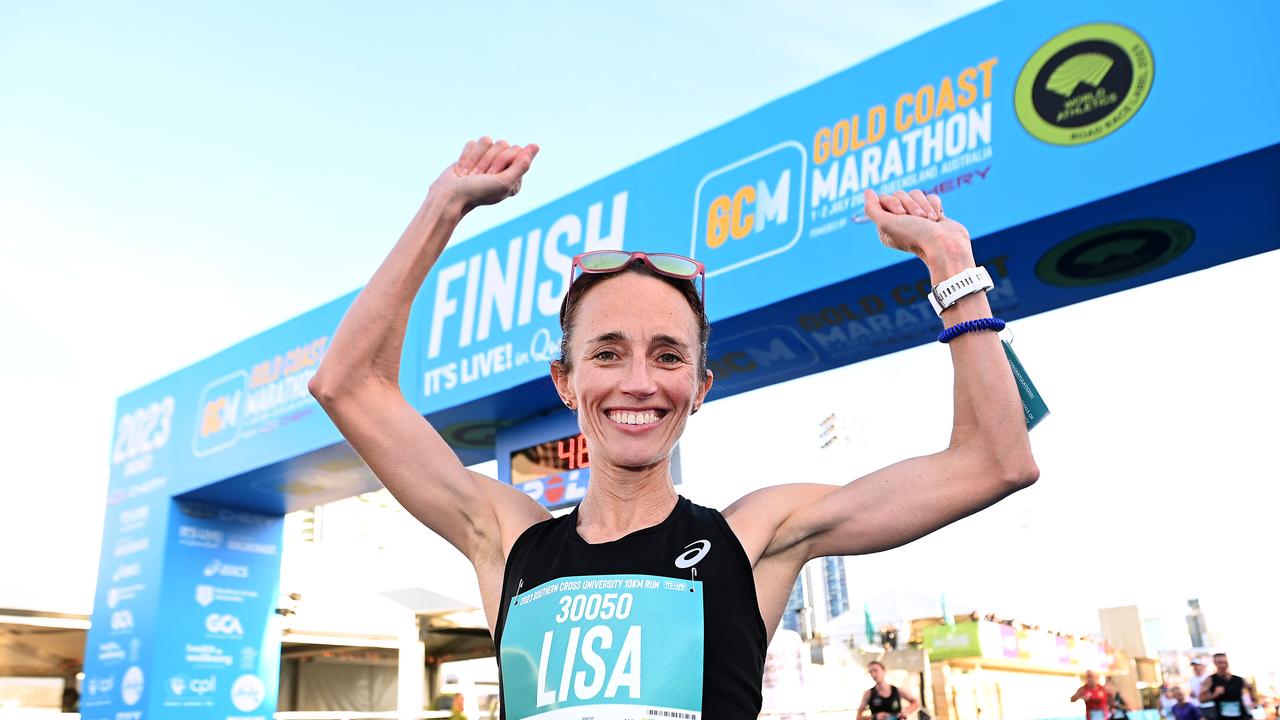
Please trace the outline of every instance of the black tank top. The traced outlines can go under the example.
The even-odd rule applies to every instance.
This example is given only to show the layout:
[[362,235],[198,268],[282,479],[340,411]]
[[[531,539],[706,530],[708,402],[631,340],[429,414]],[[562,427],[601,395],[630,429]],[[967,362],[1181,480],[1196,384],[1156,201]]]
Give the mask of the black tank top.
[[576,533],[577,511],[533,525],[518,538],[507,559],[494,640],[499,652],[500,687],[504,720],[538,717],[553,710],[574,709],[555,718],[616,717],[629,710],[648,716],[682,719],[735,720],[759,715],[766,639],[749,559],[721,513],[680,498],[670,515],[661,523],[608,543],[589,544]]
[[869,707],[873,719],[878,718],[879,714],[883,713],[887,713],[896,717],[901,711],[901,700],[899,691],[897,687],[890,685],[890,694],[887,698],[880,696],[875,686],[873,686],[870,692]]

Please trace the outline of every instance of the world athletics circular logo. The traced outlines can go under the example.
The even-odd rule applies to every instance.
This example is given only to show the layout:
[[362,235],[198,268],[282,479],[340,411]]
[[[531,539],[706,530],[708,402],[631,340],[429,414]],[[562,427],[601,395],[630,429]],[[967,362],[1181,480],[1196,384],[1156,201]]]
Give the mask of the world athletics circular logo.
[[1154,62],[1150,47],[1136,32],[1119,24],[1094,23],[1079,26],[1061,33],[1039,48],[1023,68],[1016,85],[1015,109],[1020,122],[1031,135],[1045,142],[1058,145],[1079,145],[1105,137],[1129,121],[1143,104],[1150,92],[1154,75]]
[[1172,219],[1149,218],[1112,224],[1096,228],[1067,239],[1044,254],[1036,263],[1036,275],[1047,284],[1066,287],[1084,287],[1128,278],[1143,274],[1169,263],[1184,253],[1193,244],[1195,233],[1190,226]]

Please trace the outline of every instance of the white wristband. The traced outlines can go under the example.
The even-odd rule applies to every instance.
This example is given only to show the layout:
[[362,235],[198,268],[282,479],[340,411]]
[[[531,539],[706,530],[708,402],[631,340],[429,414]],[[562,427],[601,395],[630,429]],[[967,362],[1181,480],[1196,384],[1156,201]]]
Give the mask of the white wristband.
[[956,275],[951,277],[934,287],[928,297],[930,304],[939,316],[962,298],[975,293],[990,291],[994,286],[993,280],[983,266],[967,269]]

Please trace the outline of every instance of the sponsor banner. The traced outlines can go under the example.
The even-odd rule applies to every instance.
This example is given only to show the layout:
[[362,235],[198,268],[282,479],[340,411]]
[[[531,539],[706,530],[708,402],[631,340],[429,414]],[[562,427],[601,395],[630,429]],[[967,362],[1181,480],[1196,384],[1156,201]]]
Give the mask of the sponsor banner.
[[[862,210],[863,192],[916,188],[943,196],[948,214],[962,220],[974,238],[984,238],[1067,212],[1082,214],[1094,203],[1277,145],[1280,127],[1266,120],[1280,112],[1280,95],[1262,89],[1238,68],[1275,66],[1275,47],[1263,29],[1280,22],[1280,5],[1247,0],[1251,23],[1241,26],[1204,5],[1181,4],[1154,14],[1140,7],[1094,0],[1049,7],[1023,0],[989,7],[753,111],[464,242],[454,243],[442,254],[415,301],[402,360],[403,391],[425,416],[475,404],[456,424],[533,416],[545,406],[524,407],[520,388],[547,378],[547,364],[558,356],[560,301],[572,277],[569,259],[578,252],[612,248],[690,254],[708,266],[710,317],[717,322],[768,311],[775,304],[896,266],[919,264],[877,242]],[[159,451],[173,452],[182,492],[334,444],[339,436],[305,389],[354,293],[329,303],[126,398],[113,448],[113,477],[154,475]],[[1164,200],[1156,211],[1064,227],[1065,234],[1033,233],[1016,250],[1044,261],[1007,277],[1029,308],[1047,309],[1256,251],[1257,233],[1229,234],[1181,216],[1197,204]],[[930,339],[933,323],[925,305],[876,308],[849,304],[815,308],[818,328],[747,339],[721,366],[750,387],[789,375],[822,369],[814,354],[841,364]],[[1202,98],[1207,87],[1250,108],[1224,133],[1189,117],[1194,108],[1170,98]],[[239,486],[249,504],[308,490],[273,476]],[[454,445],[478,461],[493,444],[460,437]],[[1275,185],[1236,173],[1231,185],[1275,191]],[[1191,243],[1205,232],[1231,243]],[[1150,221],[1146,230],[1120,224]]]
[[[166,491],[168,484],[166,476],[145,474],[128,476],[116,474],[109,494],[94,607],[84,653],[86,678],[98,678],[97,691],[86,697],[88,705],[110,716],[140,712],[147,692],[147,678],[155,630],[154,621],[162,587],[161,570],[164,552],[164,528],[170,503]],[[137,459],[149,447],[150,472],[164,472],[167,468],[162,444],[153,438],[151,446],[142,446],[116,441],[115,448]],[[149,421],[140,414],[130,413],[134,420],[124,430],[141,432]],[[123,458],[113,474],[129,461]],[[102,691],[107,684],[114,684],[111,692]]]
[[314,374],[328,344],[329,336],[323,335],[302,342],[294,347],[284,348],[243,368],[212,380],[203,387],[196,403],[199,413],[192,437],[192,455],[201,457],[226,450],[241,441],[268,434],[308,416],[318,409],[307,388],[307,383]]
[[[962,219],[976,238],[1280,142],[1280,131],[1255,121],[1241,137],[1219,132],[1187,148],[1184,111],[1154,98],[1201,95],[1203,83],[1221,71],[1238,94],[1280,110],[1275,94],[1264,98],[1231,68],[1252,65],[1261,50],[1229,44],[1209,62],[1184,28],[1201,20],[1222,26],[1209,12],[1189,7],[1158,14],[1096,1],[1028,12],[1029,3],[1006,3],[973,15],[857,67],[829,78],[445,251],[417,299],[409,343],[416,339],[421,372],[420,409],[425,415],[545,377],[547,361],[557,356],[559,302],[571,278],[569,259],[575,253],[606,248],[684,253],[705,262],[711,282],[709,313],[715,322],[908,261],[877,243],[862,211],[863,193],[916,188],[943,196],[949,214]],[[818,317],[830,355],[843,363],[867,356],[866,347],[887,348],[924,340],[934,333],[937,320],[924,302],[903,307],[838,308],[839,318]],[[1103,253],[1117,249],[1139,256],[1161,255],[1159,240],[1145,246],[1101,245],[1074,272],[1106,271]],[[764,346],[801,366],[816,353],[789,334]],[[1160,57],[1197,56],[1194,72],[1155,73]],[[1031,277],[1015,276],[1001,291],[1040,291]],[[729,370],[762,365],[744,353],[726,361]],[[1173,230],[1171,258],[1186,234]],[[1095,162],[1124,172],[1095,173]],[[1275,17],[1278,10],[1258,4],[1255,11]],[[1106,22],[1080,22],[1083,17],[1109,17]],[[1019,32],[991,32],[996,27],[1017,27]]]
[[268,716],[274,709],[279,657],[278,630],[271,625],[275,615],[283,518],[196,502],[178,501],[172,514],[169,547],[165,560],[165,594],[163,628],[157,635],[155,668],[163,668],[165,687],[153,696],[152,707],[162,713],[165,708],[199,709],[202,716],[220,717],[257,712]]
[[[334,330],[355,294],[339,299],[241,343],[174,376],[179,409],[174,416],[174,456],[181,485],[172,489],[175,494],[256,469],[263,465],[328,446],[341,438],[307,388],[328,348]],[[272,487],[252,485],[243,489],[256,497],[237,497],[238,503],[266,507],[282,494]],[[417,373],[405,373],[409,380]]]
[[1093,641],[1071,637],[1062,637],[1049,632],[1016,627],[988,621],[978,621],[926,627],[922,632],[925,647],[934,660],[958,658],[983,658],[1039,667],[1066,667],[1105,668],[1111,665],[1112,659],[1104,646]]

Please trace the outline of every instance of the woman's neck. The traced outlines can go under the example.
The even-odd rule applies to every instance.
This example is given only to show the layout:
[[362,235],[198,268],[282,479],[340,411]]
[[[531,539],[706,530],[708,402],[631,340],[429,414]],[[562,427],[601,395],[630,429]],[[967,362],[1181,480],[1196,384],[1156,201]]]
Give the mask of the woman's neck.
[[634,473],[617,473],[593,466],[588,492],[578,507],[577,529],[580,536],[590,543],[608,542],[622,537],[632,532],[658,524],[669,516],[678,500],[669,472],[669,466],[664,463],[659,466]]

